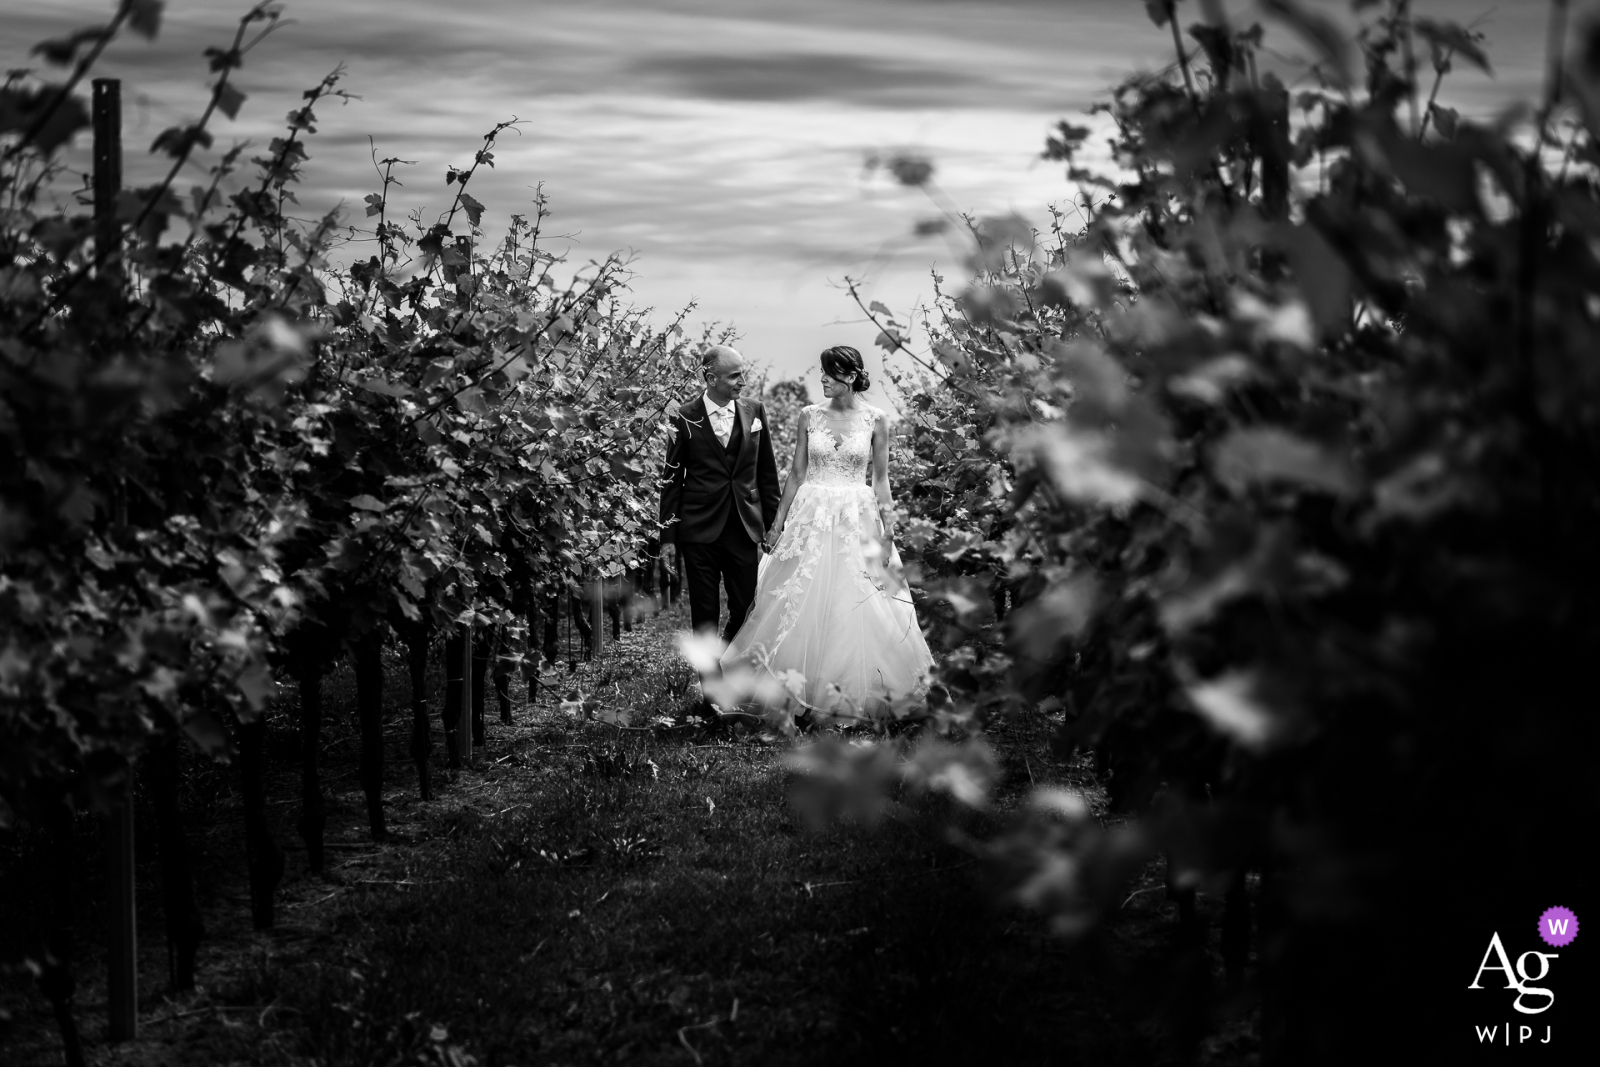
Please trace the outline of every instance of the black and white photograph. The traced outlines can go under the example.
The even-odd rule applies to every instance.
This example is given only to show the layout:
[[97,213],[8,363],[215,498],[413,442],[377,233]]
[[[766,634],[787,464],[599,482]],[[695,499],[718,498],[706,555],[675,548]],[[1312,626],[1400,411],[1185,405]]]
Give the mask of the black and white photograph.
[[1600,635],[1600,0],[0,0],[0,1063],[7,1067],[1347,1067],[1351,1064],[1596,1062],[1600,1033],[1582,918],[1595,921]]

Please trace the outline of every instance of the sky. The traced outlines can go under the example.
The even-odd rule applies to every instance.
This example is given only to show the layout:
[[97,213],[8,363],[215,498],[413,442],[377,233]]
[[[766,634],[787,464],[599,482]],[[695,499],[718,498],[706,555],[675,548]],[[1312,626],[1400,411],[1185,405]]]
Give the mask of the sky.
[[[633,255],[633,301],[665,319],[694,299],[690,322],[728,322],[757,370],[808,381],[815,396],[817,354],[831,344],[855,345],[881,382],[876,333],[843,291],[846,277],[863,281],[866,296],[902,313],[933,298],[932,271],[943,275],[946,292],[961,288],[960,250],[943,237],[913,237],[913,226],[940,210],[923,190],[901,188],[865,161],[909,150],[934,162],[937,191],[956,209],[980,215],[1015,214],[1044,227],[1049,203],[1068,204],[1077,192],[1039,152],[1057,119],[1077,120],[1123,76],[1170,62],[1172,41],[1147,18],[1143,0],[419,0],[305,0],[285,3],[283,25],[251,52],[234,82],[249,95],[236,120],[216,124],[217,153],[241,139],[263,148],[304,91],[340,64],[351,102],[322,105],[300,199],[308,217],[345,203],[348,220],[364,224],[362,198],[380,187],[372,156],[406,159],[392,201],[432,219],[449,205],[446,168],[469,164],[483,134],[499,120],[520,119],[472,185],[491,238],[512,212],[526,213],[541,182],[553,213],[545,225],[575,265],[619,251]],[[145,150],[161,129],[197,118],[208,95],[203,48],[229,42],[244,0],[168,0],[161,36],[154,43],[126,35],[110,47],[97,73],[123,79],[126,180],[151,180],[156,164]],[[1548,5],[1544,0],[1415,0],[1419,14],[1473,24],[1488,33],[1495,78],[1462,68],[1440,99],[1479,117],[1538,91]],[[115,0],[0,0],[0,61],[9,69],[28,65],[32,43],[105,20]],[[1309,87],[1301,44],[1248,1],[1223,0],[1233,22],[1265,21],[1273,65],[1292,86]],[[1311,6],[1348,22],[1348,0],[1308,0]],[[73,166],[87,167],[85,136],[64,157]],[[1191,1],[1180,6],[1181,26],[1201,18]],[[1580,15],[1600,0],[1579,0]]]

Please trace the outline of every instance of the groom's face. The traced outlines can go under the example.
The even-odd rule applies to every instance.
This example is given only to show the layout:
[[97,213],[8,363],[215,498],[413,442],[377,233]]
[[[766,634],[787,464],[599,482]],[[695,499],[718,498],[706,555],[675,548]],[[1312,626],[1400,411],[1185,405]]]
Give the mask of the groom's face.
[[745,366],[741,357],[732,353],[723,353],[706,373],[707,389],[720,398],[733,398],[742,395],[745,384]]

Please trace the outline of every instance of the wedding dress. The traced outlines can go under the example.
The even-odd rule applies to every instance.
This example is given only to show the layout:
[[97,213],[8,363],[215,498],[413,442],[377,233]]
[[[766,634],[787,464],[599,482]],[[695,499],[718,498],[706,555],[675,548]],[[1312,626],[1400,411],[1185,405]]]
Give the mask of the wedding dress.
[[808,469],[792,501],[779,542],[759,563],[756,595],[750,613],[720,660],[724,671],[744,668],[777,678],[805,708],[842,716],[880,717],[894,698],[925,693],[932,658],[919,626],[908,588],[897,578],[900,562],[897,550],[886,544],[874,492],[866,482],[877,410],[863,404],[841,417],[824,404],[807,406]]

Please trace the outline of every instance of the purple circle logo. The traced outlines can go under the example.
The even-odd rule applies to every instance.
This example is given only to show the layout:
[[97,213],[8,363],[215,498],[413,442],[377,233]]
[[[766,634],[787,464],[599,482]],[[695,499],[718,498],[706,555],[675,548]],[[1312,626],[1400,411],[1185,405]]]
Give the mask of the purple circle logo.
[[1553,906],[1545,911],[1539,918],[1539,934],[1543,941],[1552,947],[1563,947],[1571,943],[1577,935],[1579,926],[1578,919],[1573,911],[1563,906]]

